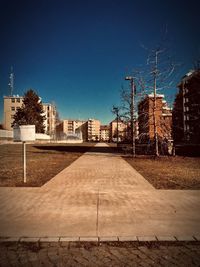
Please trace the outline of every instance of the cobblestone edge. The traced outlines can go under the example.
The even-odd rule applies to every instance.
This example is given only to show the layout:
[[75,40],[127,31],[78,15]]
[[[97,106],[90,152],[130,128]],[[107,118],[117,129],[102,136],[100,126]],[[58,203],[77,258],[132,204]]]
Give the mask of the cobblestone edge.
[[46,237],[0,237],[0,243],[8,242],[27,243],[49,243],[58,242],[62,243],[67,242],[93,242],[97,243],[110,242],[199,242],[200,240],[200,235],[189,236],[183,235],[175,236],[101,236],[92,236],[88,237],[80,236],[82,237],[72,236]]

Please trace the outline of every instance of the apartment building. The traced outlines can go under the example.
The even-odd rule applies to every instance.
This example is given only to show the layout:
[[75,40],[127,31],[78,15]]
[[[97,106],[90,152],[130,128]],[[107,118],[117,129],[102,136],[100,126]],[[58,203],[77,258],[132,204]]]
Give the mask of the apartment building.
[[54,104],[48,103],[43,103],[43,105],[44,115],[46,116],[46,120],[44,121],[45,129],[45,133],[51,136],[53,136],[55,135],[56,125],[56,108]]
[[[139,137],[141,141],[153,140],[154,138],[154,115],[153,117],[154,109],[154,94],[149,94],[144,97],[140,102],[138,106],[138,119]],[[157,94],[156,97],[156,106],[155,111],[156,127],[157,133],[159,138],[164,139],[164,138],[169,139],[173,138],[172,137],[172,109],[168,107],[167,103],[164,99],[164,95],[162,94]]]
[[173,129],[176,141],[177,143],[182,141],[191,143],[196,144],[200,144],[200,71],[198,68],[197,70],[193,70],[187,73],[182,79],[178,85],[179,91],[174,104],[173,115],[173,125],[174,125]]
[[[23,97],[18,95],[14,95],[12,96],[4,96],[4,119],[3,128],[6,130],[13,130],[12,125],[14,118],[14,114],[16,113],[17,109],[21,107],[23,103]],[[54,133],[55,129],[56,117],[56,109],[55,105],[51,104],[43,104],[44,115],[46,115],[46,120],[44,121],[45,129],[45,133],[50,134],[50,135]]]
[[103,141],[108,142],[110,137],[110,129],[109,125],[101,125],[100,128],[100,140]]
[[100,121],[95,119],[88,119],[87,124],[87,141],[99,141],[100,139]]
[[3,97],[4,103],[4,115],[3,120],[4,120],[3,124],[3,128],[10,131],[13,130],[12,125],[14,118],[14,114],[16,113],[17,109],[21,107],[23,102],[23,97],[22,97],[18,95],[14,95],[12,96],[5,96]]
[[119,119],[118,123],[116,119],[111,122],[110,123],[110,141],[112,142],[116,142],[117,140],[117,123],[118,125],[118,135],[119,141],[124,141],[122,140],[126,139],[127,133],[127,128],[128,128],[126,123],[120,120]]
[[72,135],[78,134],[82,140],[83,138],[84,142],[87,138],[87,122],[84,120],[83,120],[65,119],[61,121],[59,125],[57,125],[56,130],[58,139],[59,137],[61,138],[63,134],[67,136]]

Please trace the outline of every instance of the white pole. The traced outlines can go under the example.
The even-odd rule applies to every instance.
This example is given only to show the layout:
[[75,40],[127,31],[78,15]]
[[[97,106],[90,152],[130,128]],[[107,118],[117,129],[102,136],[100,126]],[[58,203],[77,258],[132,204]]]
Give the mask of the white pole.
[[155,61],[154,78],[154,101],[153,114],[154,128],[154,132],[155,148],[155,152],[156,156],[159,156],[158,139],[157,120],[156,115],[157,114],[156,110],[157,112],[157,105],[156,101],[157,99],[157,73],[158,69],[157,71],[158,57],[158,51],[156,51],[155,56]]
[[26,144],[27,143],[23,142],[23,158],[24,172],[24,183],[26,183]]

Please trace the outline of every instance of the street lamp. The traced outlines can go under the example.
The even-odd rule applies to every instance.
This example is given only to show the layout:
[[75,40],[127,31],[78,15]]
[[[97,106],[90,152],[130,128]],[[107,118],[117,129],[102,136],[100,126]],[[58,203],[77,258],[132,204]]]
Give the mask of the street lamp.
[[117,123],[117,145],[119,142],[119,125],[118,127],[119,123],[119,107],[113,106],[112,111],[115,115],[116,113]]
[[134,115],[134,105],[135,93],[134,86],[135,88],[134,81],[134,77],[130,76],[126,76],[128,77],[125,77],[125,81],[126,80],[130,81],[131,91],[131,108],[130,112],[131,118],[131,133],[132,149],[132,154],[134,158],[135,156],[135,132]]

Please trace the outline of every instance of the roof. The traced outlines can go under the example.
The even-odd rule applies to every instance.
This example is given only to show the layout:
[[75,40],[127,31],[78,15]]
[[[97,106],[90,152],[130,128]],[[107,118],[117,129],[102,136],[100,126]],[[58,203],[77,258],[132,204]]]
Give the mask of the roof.
[[[156,97],[159,98],[164,98],[164,94],[156,94]],[[154,97],[154,93],[150,93],[152,94],[148,94],[148,98],[149,96],[150,98]]]
[[101,125],[100,128],[100,130],[109,130],[111,128],[107,125]]
[[13,95],[11,96],[4,96],[4,98],[21,98],[21,99],[25,97],[17,95]]
[[181,83],[178,83],[177,87],[178,85],[178,87],[182,84],[194,77],[198,75],[200,75],[200,70],[199,69],[197,70],[191,70],[183,76],[180,82]]

